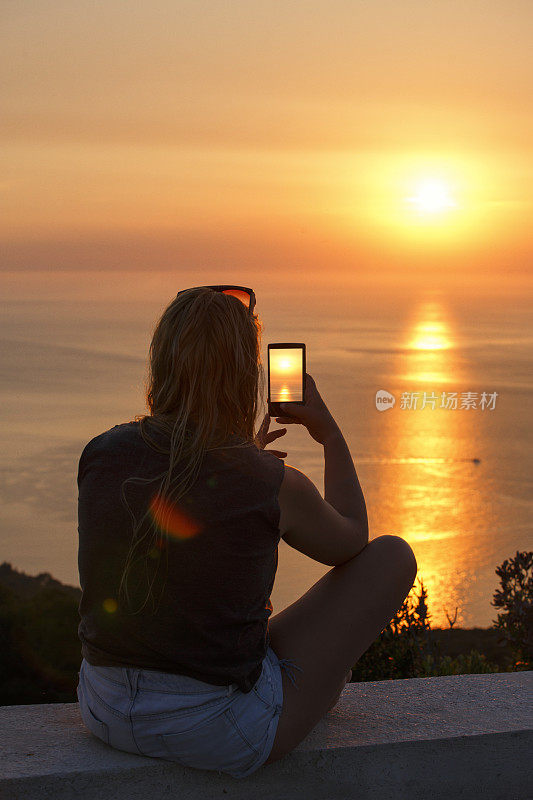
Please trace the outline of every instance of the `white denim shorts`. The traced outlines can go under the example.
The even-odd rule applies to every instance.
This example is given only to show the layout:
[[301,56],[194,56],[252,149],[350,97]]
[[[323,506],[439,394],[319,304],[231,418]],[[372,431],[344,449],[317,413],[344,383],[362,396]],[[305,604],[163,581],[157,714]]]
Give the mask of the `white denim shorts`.
[[82,719],[89,731],[105,743],[117,749],[150,757],[160,758],[198,769],[213,770],[239,778],[246,777],[260,768],[270,755],[283,704],[281,668],[285,668],[292,683],[297,686],[291,669],[302,669],[287,659],[279,659],[269,645],[263,662],[261,674],[251,691],[243,693],[236,684],[217,686],[183,675],[131,667],[108,667],[94,666],[82,659],[77,690]]

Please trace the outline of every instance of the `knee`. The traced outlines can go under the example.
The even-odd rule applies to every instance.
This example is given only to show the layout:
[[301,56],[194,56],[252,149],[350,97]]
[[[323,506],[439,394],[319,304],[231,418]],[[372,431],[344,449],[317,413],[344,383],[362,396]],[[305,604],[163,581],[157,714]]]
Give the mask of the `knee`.
[[379,548],[386,549],[388,558],[392,560],[395,565],[404,569],[411,581],[411,586],[415,579],[418,570],[416,558],[413,550],[407,541],[398,535],[387,534],[377,537],[373,540]]

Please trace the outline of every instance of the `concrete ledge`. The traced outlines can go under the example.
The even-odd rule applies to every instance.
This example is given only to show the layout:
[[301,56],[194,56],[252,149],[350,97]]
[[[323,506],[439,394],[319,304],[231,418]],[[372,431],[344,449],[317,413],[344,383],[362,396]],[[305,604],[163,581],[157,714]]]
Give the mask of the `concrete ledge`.
[[39,798],[95,800],[157,800],[161,798],[249,800],[384,800],[457,800],[478,796],[486,800],[530,800],[533,796],[532,721],[533,671],[440,677],[348,684],[339,702],[299,746],[282,760],[261,768],[252,776],[239,780],[205,771],[184,768],[174,763],[116,751],[95,738],[84,728],[77,704],[22,705],[0,707],[0,800],[33,800]]

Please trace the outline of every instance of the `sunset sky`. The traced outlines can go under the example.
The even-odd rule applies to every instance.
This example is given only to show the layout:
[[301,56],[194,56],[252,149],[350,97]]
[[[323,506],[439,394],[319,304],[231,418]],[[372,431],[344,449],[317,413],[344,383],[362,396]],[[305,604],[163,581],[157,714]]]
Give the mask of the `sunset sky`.
[[526,280],[533,257],[533,62],[531,51],[533,4],[528,0],[302,0],[298,2],[271,0],[182,0],[102,3],[17,0],[3,4],[1,31],[2,88],[1,269],[189,269],[193,268],[305,271],[327,269],[342,275],[380,270],[493,279]]

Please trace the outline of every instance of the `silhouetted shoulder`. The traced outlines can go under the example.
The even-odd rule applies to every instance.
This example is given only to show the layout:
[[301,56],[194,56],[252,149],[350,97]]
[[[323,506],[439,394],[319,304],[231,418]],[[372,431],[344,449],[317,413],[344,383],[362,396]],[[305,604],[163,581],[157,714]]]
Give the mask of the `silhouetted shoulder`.
[[87,461],[94,460],[103,455],[109,456],[115,453],[123,453],[127,451],[131,452],[135,445],[136,439],[140,437],[133,427],[137,423],[120,423],[106,430],[92,438],[84,447],[79,459],[78,476],[78,482]]

